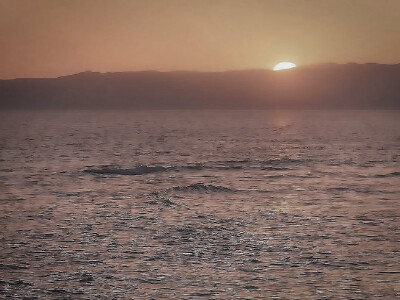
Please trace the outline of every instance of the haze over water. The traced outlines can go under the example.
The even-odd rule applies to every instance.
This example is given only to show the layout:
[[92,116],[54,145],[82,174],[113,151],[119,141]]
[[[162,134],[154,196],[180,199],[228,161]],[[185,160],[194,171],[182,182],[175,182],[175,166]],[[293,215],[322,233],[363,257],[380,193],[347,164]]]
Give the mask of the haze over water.
[[46,298],[119,298],[194,299],[249,298],[364,299],[369,297],[391,299],[399,296],[399,191],[400,115],[398,111],[81,111],[48,111],[0,111],[1,179],[0,290],[3,295],[16,298],[28,295]]

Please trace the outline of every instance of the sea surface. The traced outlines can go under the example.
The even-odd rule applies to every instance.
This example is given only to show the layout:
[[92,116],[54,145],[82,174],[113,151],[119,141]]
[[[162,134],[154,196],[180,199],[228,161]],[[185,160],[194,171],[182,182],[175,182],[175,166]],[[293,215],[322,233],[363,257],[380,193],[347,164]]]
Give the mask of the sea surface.
[[21,299],[395,299],[400,297],[400,111],[69,111],[0,111],[0,298]]

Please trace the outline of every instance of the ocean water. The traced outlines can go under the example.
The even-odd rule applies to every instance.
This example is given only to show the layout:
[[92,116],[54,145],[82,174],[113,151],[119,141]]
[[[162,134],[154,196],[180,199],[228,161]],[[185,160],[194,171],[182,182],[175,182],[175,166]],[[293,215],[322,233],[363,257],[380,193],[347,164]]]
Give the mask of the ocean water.
[[46,299],[343,299],[400,299],[400,111],[92,111],[0,111],[0,295],[13,298]]

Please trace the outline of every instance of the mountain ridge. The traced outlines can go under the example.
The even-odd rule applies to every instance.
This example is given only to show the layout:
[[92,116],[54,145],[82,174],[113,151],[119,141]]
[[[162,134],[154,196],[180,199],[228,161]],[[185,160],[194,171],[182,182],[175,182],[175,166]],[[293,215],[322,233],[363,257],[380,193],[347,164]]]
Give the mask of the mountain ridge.
[[103,73],[88,71],[52,78],[21,78],[0,80],[0,109],[94,108],[107,109],[204,109],[225,108],[230,109],[311,108],[400,109],[400,64],[377,64],[373,63],[361,64],[352,63],[346,64],[327,64],[302,66],[288,70],[274,71],[266,69],[234,70],[215,72],[187,71],[173,71],[165,72],[152,70],[144,71],[112,72]]

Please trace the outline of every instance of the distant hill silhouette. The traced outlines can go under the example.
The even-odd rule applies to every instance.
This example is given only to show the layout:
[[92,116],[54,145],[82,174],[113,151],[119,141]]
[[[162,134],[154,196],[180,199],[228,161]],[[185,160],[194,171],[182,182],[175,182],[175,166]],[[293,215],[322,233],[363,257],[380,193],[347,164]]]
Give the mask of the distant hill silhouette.
[[189,71],[163,72],[152,71],[108,73],[86,72],[55,78],[0,80],[0,108],[7,109],[99,108],[134,109],[174,109],[223,108],[243,109],[262,108],[321,108],[400,109],[400,64],[393,65],[371,64],[320,64],[275,72],[270,70],[252,70],[217,72],[193,72]]

